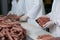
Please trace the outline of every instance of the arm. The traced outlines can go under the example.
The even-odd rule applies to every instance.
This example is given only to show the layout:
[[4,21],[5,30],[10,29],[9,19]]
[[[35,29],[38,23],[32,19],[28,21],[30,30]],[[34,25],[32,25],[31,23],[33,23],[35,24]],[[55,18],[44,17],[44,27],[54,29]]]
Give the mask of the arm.
[[48,16],[45,15],[45,16],[40,17],[36,20],[40,26],[44,28],[48,28],[53,26],[56,25],[56,21],[51,20]]
[[[42,4],[43,6],[42,2],[43,4],[42,0],[36,0],[38,1],[35,0],[34,3],[33,5],[32,3],[33,7],[29,10],[28,11],[26,15],[30,18],[33,18],[37,17],[37,16],[41,10]],[[42,13],[41,12],[41,14],[42,14]]]
[[40,12],[41,6],[41,0],[29,0],[31,1],[26,0],[26,9],[27,13],[23,16],[21,17],[20,21],[26,21],[30,18],[35,18],[38,14],[39,10]]

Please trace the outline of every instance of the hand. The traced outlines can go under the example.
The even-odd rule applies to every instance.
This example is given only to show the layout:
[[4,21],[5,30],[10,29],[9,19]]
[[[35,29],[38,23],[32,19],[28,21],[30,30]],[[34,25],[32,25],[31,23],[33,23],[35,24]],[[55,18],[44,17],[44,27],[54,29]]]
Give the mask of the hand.
[[7,15],[8,17],[8,15],[12,15],[13,14],[10,10]]
[[46,16],[42,16],[40,17],[36,20],[41,27],[43,27],[43,25],[44,25],[51,20],[50,19],[50,18]]
[[19,21],[26,22],[27,21],[29,17],[25,15],[21,17]]

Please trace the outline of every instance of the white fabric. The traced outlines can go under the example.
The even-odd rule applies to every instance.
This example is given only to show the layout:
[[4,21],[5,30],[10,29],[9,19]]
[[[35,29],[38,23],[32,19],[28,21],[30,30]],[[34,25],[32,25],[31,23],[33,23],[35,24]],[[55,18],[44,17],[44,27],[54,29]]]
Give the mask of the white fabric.
[[60,0],[54,0],[51,13],[48,14],[48,15],[51,19],[52,20],[53,20],[59,23],[60,25]]
[[29,17],[28,17],[25,15],[23,16],[18,20],[22,22],[27,22]]
[[39,16],[45,14],[43,3],[43,1],[41,0],[19,0],[17,3],[16,0],[13,0],[12,3],[12,10],[11,8],[12,13],[15,13],[17,15],[21,15],[25,14],[31,18],[36,18],[38,14]]
[[59,26],[60,24],[60,3],[59,5],[60,1],[60,0],[54,0],[51,13],[50,13],[46,16],[48,16],[52,19],[50,20],[53,20],[58,23]]
[[24,13],[24,7],[23,9],[24,5],[24,0],[19,0],[18,2],[15,0],[13,0],[12,3],[12,7],[11,12],[14,14],[19,15],[23,15]]
[[54,21],[50,21],[43,25],[44,28],[49,28],[54,26],[55,24],[55,22]]
[[48,16],[52,19],[51,20],[55,21],[56,25],[51,27],[50,30],[50,31],[52,34],[58,36],[56,37],[60,37],[60,0],[54,0],[51,13],[50,13],[46,16]]
[[26,28],[27,34],[27,35],[33,39],[33,40],[38,39],[36,38],[40,35],[49,34],[53,36],[56,36],[54,35],[53,35],[45,31],[40,27],[32,24],[26,23],[21,23],[22,26],[25,30]]
[[34,25],[38,27],[40,26],[41,27],[35,20],[36,19],[28,19],[28,23]]

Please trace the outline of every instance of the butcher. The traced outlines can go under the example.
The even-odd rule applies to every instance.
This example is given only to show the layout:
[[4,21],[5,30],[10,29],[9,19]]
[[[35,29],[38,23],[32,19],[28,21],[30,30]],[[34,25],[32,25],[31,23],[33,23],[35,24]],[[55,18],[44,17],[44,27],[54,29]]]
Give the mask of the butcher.
[[[42,16],[42,18],[41,17],[39,18],[38,22],[40,22],[39,25],[41,25],[43,27],[44,30],[45,28],[49,28],[51,34],[55,35],[56,37],[60,37],[60,4],[59,3],[60,3],[60,0],[54,0],[53,5],[52,5],[52,11],[50,13],[45,16],[44,17]],[[41,22],[43,22],[42,25],[41,25]],[[40,21],[43,20],[43,21]],[[42,18],[43,18],[43,19]],[[45,19],[44,19],[45,18]],[[47,21],[46,21],[47,20]]]
[[[44,5],[43,5],[43,1],[42,0],[12,0],[12,7],[11,10],[9,11],[8,16],[9,14],[15,14],[15,15],[22,16],[20,19],[20,21],[25,21],[28,20],[30,17],[31,19],[35,19],[38,18],[40,16],[45,14]],[[22,15],[23,15],[23,16]]]

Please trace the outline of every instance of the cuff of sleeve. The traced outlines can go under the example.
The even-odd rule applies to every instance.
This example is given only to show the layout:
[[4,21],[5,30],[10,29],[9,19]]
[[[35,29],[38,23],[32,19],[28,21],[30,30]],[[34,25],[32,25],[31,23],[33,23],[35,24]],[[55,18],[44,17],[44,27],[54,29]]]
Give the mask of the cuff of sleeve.
[[27,14],[25,15],[32,19],[35,19],[35,16],[33,15]]

